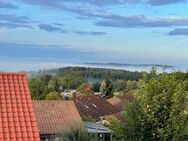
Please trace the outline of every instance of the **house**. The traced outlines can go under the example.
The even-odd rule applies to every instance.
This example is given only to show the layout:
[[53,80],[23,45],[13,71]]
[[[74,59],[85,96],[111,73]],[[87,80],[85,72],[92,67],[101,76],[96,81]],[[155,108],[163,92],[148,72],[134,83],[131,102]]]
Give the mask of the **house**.
[[89,95],[91,96],[86,96],[76,97],[74,100],[75,104],[78,109],[78,110],[83,118],[85,118],[90,117],[96,121],[99,121],[107,115],[111,115],[116,113],[120,111],[119,110],[107,101],[101,97],[99,96],[93,95]]
[[117,108],[119,111],[122,111],[125,103],[130,102],[134,100],[134,96],[131,94],[126,94],[118,96],[114,96],[111,98],[107,99],[107,101]]
[[94,122],[84,122],[84,125],[88,133],[96,135],[95,136],[97,141],[112,141],[112,131],[106,127],[98,123]]
[[40,141],[39,134],[37,126],[37,124],[33,110],[32,103],[27,81],[26,76],[24,73],[4,73],[0,72],[0,141]]
[[75,105],[73,100],[34,100],[33,103],[34,109],[39,127],[40,137],[41,137],[41,141],[47,141],[53,138],[57,138],[57,133],[61,132],[67,128],[74,124],[82,124],[82,121],[79,113]]
[[77,90],[75,89],[66,89],[62,92],[61,93],[61,94],[65,100],[71,99],[75,97],[76,97]]

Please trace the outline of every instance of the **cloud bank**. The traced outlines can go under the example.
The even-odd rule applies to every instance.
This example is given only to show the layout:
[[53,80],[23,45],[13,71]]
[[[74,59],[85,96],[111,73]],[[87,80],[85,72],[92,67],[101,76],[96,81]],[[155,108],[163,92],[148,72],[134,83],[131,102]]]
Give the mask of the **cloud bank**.
[[175,29],[169,32],[169,35],[173,36],[178,35],[188,35],[188,28],[175,28]]
[[87,35],[98,36],[103,35],[108,33],[102,32],[97,32],[91,31],[87,32],[83,31],[77,31],[74,33],[81,35]]
[[9,28],[9,29],[12,28],[19,28],[17,27],[24,28],[32,28],[31,24],[30,26],[31,21],[28,17],[24,16],[18,16],[10,14],[0,14],[0,27]]
[[67,33],[67,31],[59,27],[53,26],[49,24],[39,24],[38,27],[43,30],[50,32],[54,32]]
[[1,1],[0,2],[0,9],[17,9],[18,7],[9,3],[8,3]]
[[50,0],[22,0],[23,2],[36,5],[51,7],[58,9],[62,9],[64,8],[64,4],[69,3],[73,3],[88,4],[97,6],[101,7],[102,6],[111,6],[111,5],[115,6],[120,5],[137,4],[145,4],[153,6],[158,6],[162,5],[173,4],[187,2],[187,0],[58,0],[54,1]]

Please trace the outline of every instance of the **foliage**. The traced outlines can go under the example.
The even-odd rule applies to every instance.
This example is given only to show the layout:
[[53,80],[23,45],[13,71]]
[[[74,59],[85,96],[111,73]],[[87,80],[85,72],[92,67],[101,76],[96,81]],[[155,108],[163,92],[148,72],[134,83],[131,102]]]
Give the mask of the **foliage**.
[[106,121],[104,125],[113,131],[113,138],[112,136],[113,140],[114,141],[121,141],[123,138],[123,130],[122,126],[120,122],[116,117],[112,116],[108,116],[107,118],[106,116]]
[[153,68],[150,74],[151,78],[145,77],[140,83],[139,89],[139,93],[135,101],[127,105],[125,109],[123,118],[125,122],[124,125],[124,133],[125,141],[155,141],[182,141],[187,134],[187,130],[188,116],[186,112],[184,111],[184,107],[186,103],[185,98],[186,94],[185,90],[185,86],[182,80],[178,80],[176,73],[168,74],[164,72],[158,75],[155,69]]
[[128,83],[124,80],[117,80],[116,82],[115,80],[114,87],[115,91],[118,92],[125,90],[126,86],[126,83]]
[[57,100],[61,98],[61,95],[57,92],[53,91],[55,92],[50,92],[50,93],[46,95],[46,100]]
[[99,81],[97,81],[93,83],[92,86],[92,90],[95,92],[100,92],[100,88],[101,84]]
[[59,141],[95,141],[94,136],[88,134],[86,130],[82,125],[76,124],[75,125],[71,125],[70,128],[67,129],[63,131],[59,134]]
[[108,79],[104,81],[101,85],[100,89],[101,95],[103,98],[108,98],[106,99],[113,97],[113,85],[111,80],[109,79]]
[[34,79],[29,79],[28,83],[30,90],[31,96],[33,100],[40,100],[45,99],[47,92],[48,94],[51,90],[52,92],[52,90],[46,87],[45,86],[44,82],[40,79],[38,79],[32,78]]
[[45,70],[41,70],[43,71],[38,72],[39,77],[41,73],[42,74],[48,74],[52,75],[56,77],[62,77],[66,75],[66,74],[71,72],[75,73],[79,72],[83,79],[89,82],[100,81],[102,81],[106,79],[107,78],[111,78],[113,82],[119,79],[126,80],[135,80],[137,81],[142,78],[142,73],[140,72],[133,72],[125,70],[106,69],[104,68],[95,68],[77,67],[64,67],[66,68],[51,69]]
[[86,116],[82,115],[82,120],[84,121],[91,122],[95,122],[95,118],[94,120],[91,116]]
[[48,86],[49,81],[52,79],[52,76],[47,74],[45,75],[43,75],[39,77],[42,82],[43,82],[44,86]]
[[54,79],[50,79],[48,82],[48,88],[52,89],[54,91],[59,91],[60,85],[60,83],[57,78],[52,78]]
[[85,82],[84,81],[84,80],[79,71],[71,71],[66,73],[65,73],[61,80],[61,86],[65,89],[75,89],[80,85]]
[[52,76],[48,75],[43,75],[38,78],[33,78],[29,79],[28,83],[30,90],[31,96],[33,100],[44,100],[47,94],[53,91],[53,89],[49,88],[48,85],[49,82],[52,78]]
[[92,91],[92,86],[88,83],[83,83],[85,84],[81,84],[77,89],[77,96],[85,95],[89,95],[94,94],[93,89]]
[[135,81],[130,81],[130,80],[126,82],[126,86],[124,91],[127,93],[131,92],[130,91],[138,89],[138,84],[137,83],[139,82]]

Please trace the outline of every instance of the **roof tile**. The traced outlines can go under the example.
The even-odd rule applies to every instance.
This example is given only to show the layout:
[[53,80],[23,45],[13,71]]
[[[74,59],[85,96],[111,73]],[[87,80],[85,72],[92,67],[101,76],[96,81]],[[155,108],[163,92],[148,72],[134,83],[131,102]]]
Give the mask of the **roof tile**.
[[126,94],[119,96],[115,96],[107,100],[107,101],[113,105],[117,108],[120,110],[118,111],[122,111],[125,103],[130,102],[134,100],[134,96],[131,94]]
[[77,121],[80,125],[82,122],[81,118],[74,103],[74,101],[70,100],[67,101],[63,100],[39,100],[34,100],[33,103],[34,109],[39,126],[40,134],[53,134],[59,132],[64,129],[68,127],[72,124],[77,123]]
[[89,116],[91,117],[97,121],[101,119],[103,117],[107,115],[110,115],[118,112],[118,109],[112,105],[104,99],[102,97],[94,95],[90,95],[92,96],[86,96],[78,97],[74,99],[76,105],[79,111],[82,116],[87,116],[85,117]]
[[[31,98],[27,82],[26,75],[22,73],[4,73],[0,72],[0,141],[30,141],[28,140],[39,141],[39,136],[37,126],[34,114],[32,109],[32,105]],[[32,135],[35,134],[35,136]],[[32,118],[29,117],[31,116]],[[33,126],[30,125],[32,124]]]

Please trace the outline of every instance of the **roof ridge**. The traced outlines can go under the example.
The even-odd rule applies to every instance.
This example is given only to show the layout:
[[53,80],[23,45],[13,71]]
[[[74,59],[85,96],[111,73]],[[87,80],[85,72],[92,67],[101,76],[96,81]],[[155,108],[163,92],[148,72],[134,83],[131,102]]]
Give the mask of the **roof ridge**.
[[26,75],[26,73],[24,72],[0,72],[0,75]]

